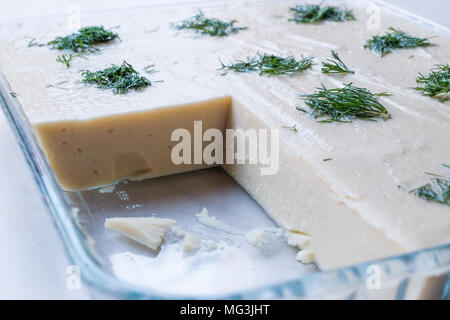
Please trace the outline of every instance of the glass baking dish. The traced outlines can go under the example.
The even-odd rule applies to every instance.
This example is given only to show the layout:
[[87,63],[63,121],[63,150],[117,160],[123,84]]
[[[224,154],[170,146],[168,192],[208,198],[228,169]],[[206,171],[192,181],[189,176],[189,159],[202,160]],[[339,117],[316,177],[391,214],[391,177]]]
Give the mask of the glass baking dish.
[[[427,298],[448,299],[450,283],[450,244],[325,272],[320,271],[314,264],[305,265],[295,261],[296,251],[278,238],[259,247],[251,246],[245,239],[244,233],[256,227],[272,228],[277,226],[269,217],[222,169],[216,168],[137,182],[122,181],[110,189],[96,189],[79,192],[68,192],[61,189],[39,145],[32,128],[22,110],[15,103],[10,95],[4,80],[0,76],[0,101],[3,110],[32,171],[36,182],[63,241],[71,262],[80,269],[84,282],[92,287],[94,296],[133,299],[276,299],[284,298],[393,299]],[[159,252],[154,252],[105,230],[104,218],[122,216],[147,216],[155,214],[174,219],[184,228],[201,234],[202,238],[213,243],[216,248],[210,249],[203,247],[194,254],[183,253],[179,246],[179,241],[170,233]],[[225,232],[198,223],[193,216],[206,206],[215,217],[227,223],[235,232]],[[448,32],[448,29],[389,5],[390,8],[415,21]],[[382,2],[377,3],[383,6],[389,6]],[[376,285],[379,279],[382,287]],[[202,3],[195,2],[196,7]]]

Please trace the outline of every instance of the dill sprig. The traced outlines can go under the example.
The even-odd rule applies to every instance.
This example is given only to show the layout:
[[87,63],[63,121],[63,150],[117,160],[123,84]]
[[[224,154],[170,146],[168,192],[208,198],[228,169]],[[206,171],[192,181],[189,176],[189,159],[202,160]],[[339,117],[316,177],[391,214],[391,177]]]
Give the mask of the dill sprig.
[[338,53],[332,50],[331,53],[332,57],[336,60],[328,59],[325,60],[329,62],[322,62],[322,70],[321,68],[322,73],[330,74],[345,73],[354,73],[354,71],[348,69],[348,67],[343,63],[338,54]]
[[368,89],[356,87],[350,84],[344,84],[344,88],[328,89],[322,84],[316,93],[310,94],[303,94],[299,96],[305,100],[305,104],[310,108],[310,112],[297,106],[297,110],[304,112],[316,119],[326,118],[322,120],[317,121],[326,123],[337,122],[350,122],[355,119],[375,121],[378,119],[386,120],[392,117],[383,105],[379,103],[377,98],[381,96],[387,96],[390,94],[384,93],[371,93]]
[[47,44],[42,43],[38,43],[36,39],[34,38],[32,38],[28,43],[28,47],[38,46],[39,47],[45,46]]
[[68,90],[69,89],[59,86],[55,86],[51,84],[49,84],[45,87],[47,88],[51,88],[64,90]]
[[[425,85],[422,87],[417,87],[413,89],[420,91],[424,95],[432,97],[448,94],[450,91],[450,67],[447,63],[446,65],[436,65],[430,72],[427,76],[420,73],[418,77],[416,78],[416,82]],[[439,100],[444,101],[448,100],[448,96],[443,97],[439,97]]]
[[299,132],[298,131],[298,128],[297,130],[296,125],[292,125],[294,126],[281,126],[281,128],[287,129],[295,133]]
[[69,55],[63,54],[60,55],[59,54],[56,60],[56,61],[61,63],[65,65],[68,69],[70,66],[70,64],[74,56],[73,54],[67,54]]
[[14,99],[15,97],[16,99],[17,95],[15,92],[11,91],[10,94]]
[[328,6],[309,4],[299,5],[295,7],[290,9],[293,13],[293,18],[289,19],[289,21],[293,21],[297,23],[317,23],[327,21],[342,22],[352,20],[356,20],[352,10],[345,9],[333,6]]
[[388,31],[385,35],[379,36],[381,35],[374,36],[370,39],[365,41],[364,48],[371,50],[377,54],[382,57],[385,55],[398,49],[412,48],[421,47],[425,47],[433,45],[429,42],[429,38],[418,38],[410,35],[393,27],[389,27]]
[[207,34],[207,35],[220,37],[227,36],[233,33],[236,33],[242,30],[246,30],[248,27],[239,27],[235,26],[236,20],[227,21],[223,21],[218,19],[210,18],[206,18],[203,12],[199,10],[199,13],[189,19],[184,20],[179,24],[174,26],[177,30],[187,29],[191,29],[201,34]]
[[230,70],[236,72],[258,72],[260,76],[266,74],[270,76],[279,75],[283,75],[294,76],[302,72],[306,69],[311,67],[314,57],[309,57],[298,60],[291,56],[287,57],[283,57],[267,54],[262,55],[258,53],[253,57],[247,57],[246,61],[241,60],[226,66],[221,60],[221,69],[225,70],[224,75]]
[[47,45],[54,49],[71,51],[77,53],[84,52],[94,53],[99,51],[99,49],[93,46],[97,44],[109,42],[115,39],[119,39],[118,34],[114,32],[110,29],[106,29],[102,26],[91,26],[89,27],[84,27],[78,30],[78,32],[68,35],[64,37],[57,37],[53,40],[47,43]]
[[149,64],[151,65],[148,65],[143,68],[144,72],[146,72],[148,74],[152,74],[158,72],[158,70],[156,69],[154,64]]
[[101,70],[93,72],[88,70],[82,70],[81,74],[83,78],[82,81],[89,84],[95,84],[102,89],[112,89],[115,94],[124,94],[131,90],[141,91],[146,87],[152,85],[152,82],[138,73],[130,64],[125,61],[123,61],[122,65],[118,66],[113,64],[111,67]]
[[[450,205],[450,177],[446,179],[442,176],[438,176],[430,179],[431,181],[424,185],[410,191],[413,194],[420,198],[430,202],[436,202],[441,204]],[[442,164],[442,166],[450,170],[450,166],[448,165]]]

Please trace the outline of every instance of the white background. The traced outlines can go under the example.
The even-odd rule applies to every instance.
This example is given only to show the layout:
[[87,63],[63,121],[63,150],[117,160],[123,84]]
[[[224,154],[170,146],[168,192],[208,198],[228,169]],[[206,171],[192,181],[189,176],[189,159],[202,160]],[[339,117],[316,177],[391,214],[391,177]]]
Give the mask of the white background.
[[[88,288],[82,286],[81,290],[68,290],[66,285],[68,261],[66,257],[62,243],[38,192],[29,169],[2,114],[0,114],[0,273],[0,299],[84,299],[90,297]],[[0,5],[0,22],[32,16],[48,14],[64,13],[72,5],[78,5],[82,10],[95,10],[126,7],[140,6],[165,1],[147,0],[117,0],[101,1],[85,0],[81,1],[59,0],[55,1],[49,0],[29,1],[23,0],[1,0]],[[450,27],[450,0],[385,0],[403,8]]]

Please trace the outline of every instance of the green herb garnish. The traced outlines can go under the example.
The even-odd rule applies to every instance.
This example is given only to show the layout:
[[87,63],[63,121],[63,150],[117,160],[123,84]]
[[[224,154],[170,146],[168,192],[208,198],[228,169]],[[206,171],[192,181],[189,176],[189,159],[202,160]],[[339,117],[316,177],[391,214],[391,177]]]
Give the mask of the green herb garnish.
[[[427,76],[420,73],[416,80],[417,83],[425,85],[422,87],[417,87],[413,89],[420,91],[424,95],[428,96],[433,97],[443,94],[448,94],[450,91],[450,67],[447,63],[446,65],[438,65],[433,68]],[[438,99],[441,101],[445,101],[449,99],[447,95]]]
[[[450,205],[450,177],[446,179],[442,176],[430,178],[430,182],[420,187],[410,191],[412,193],[418,197],[427,201],[432,202],[436,202],[442,204]],[[450,170],[450,166],[448,165],[442,164],[442,166]]]
[[233,33],[236,33],[242,30],[246,30],[248,27],[239,27],[235,26],[236,20],[232,20],[227,22],[217,19],[206,18],[201,10],[199,13],[189,19],[184,20],[179,24],[174,26],[177,30],[187,29],[191,29],[201,34],[206,34],[212,36],[216,36],[220,37],[227,36]]
[[64,90],[68,90],[68,89],[63,87],[57,86],[51,85],[53,84],[49,84],[45,87],[48,88],[52,88]]
[[428,38],[420,38],[414,37],[404,32],[389,26],[389,32],[382,36],[377,35],[366,41],[363,47],[371,50],[377,54],[382,57],[388,53],[392,52],[398,49],[412,48],[421,47],[425,47],[433,45],[430,43]]
[[153,67],[156,65],[152,64],[149,64],[151,65],[148,65],[143,68],[144,72],[146,72],[148,74],[152,74],[156,72],[157,72],[156,68]]
[[107,30],[102,26],[93,26],[89,27],[80,28],[77,33],[73,33],[64,37],[58,37],[46,44],[38,43],[35,38],[31,39],[28,44],[28,47],[39,46],[44,46],[46,45],[54,49],[70,51],[74,53],[58,55],[56,61],[65,65],[69,69],[71,61],[75,57],[81,57],[86,53],[95,53],[100,50],[93,45],[109,42],[115,39],[119,39],[118,34],[111,31],[111,29]]
[[299,132],[298,131],[296,127],[296,125],[294,125],[290,127],[288,126],[281,126],[281,128],[287,129],[295,133]]
[[357,20],[353,14],[352,10],[344,9],[338,7],[332,6],[326,6],[310,4],[306,4],[304,5],[298,5],[295,7],[290,9],[293,13],[293,18],[289,19],[289,21],[293,21],[297,23],[317,23],[325,21],[329,21],[342,22],[352,20]]
[[45,46],[45,44],[43,43],[38,43],[35,38],[32,38],[28,43],[28,47],[38,46],[39,47]]
[[12,97],[16,98],[17,96],[17,94],[16,93],[11,91],[10,94]]
[[61,63],[65,65],[68,69],[71,65],[71,61],[72,63],[73,58],[78,57],[85,58],[83,53],[74,54],[70,53],[71,54],[62,54],[57,56],[56,61]]
[[303,94],[299,96],[305,100],[305,104],[310,108],[310,112],[297,106],[297,110],[304,112],[316,119],[326,118],[317,122],[323,122],[327,123],[334,122],[350,122],[355,119],[375,121],[378,119],[388,120],[391,116],[384,106],[379,103],[377,98],[381,96],[387,96],[390,94],[384,93],[380,93],[374,94],[364,88],[355,87],[350,83],[344,84],[344,88],[327,89],[323,84],[319,91],[313,94]]
[[52,49],[65,50],[71,51],[77,53],[84,52],[94,53],[99,51],[99,49],[93,46],[97,44],[109,42],[115,39],[119,39],[118,34],[114,32],[110,29],[106,29],[102,26],[92,26],[79,29],[77,33],[73,33],[67,36],[63,37],[58,37],[47,43]]
[[70,63],[72,60],[74,56],[73,54],[67,54],[69,55],[63,54],[60,55],[59,54],[56,60],[56,61],[61,63],[65,65],[68,69],[70,67]]
[[293,76],[302,72],[306,69],[312,66],[312,61],[315,57],[309,57],[298,60],[291,56],[287,57],[282,57],[266,54],[262,55],[258,53],[253,57],[247,57],[246,61],[241,60],[226,66],[221,60],[221,68],[225,71],[225,75],[228,71],[243,72],[258,72],[260,76],[266,74],[270,76],[279,75],[284,75]]
[[333,159],[331,158],[327,158],[322,160],[324,162],[330,161]]
[[354,73],[354,71],[349,70],[339,57],[338,53],[332,50],[331,52],[332,56],[335,60],[329,59],[325,60],[329,62],[322,62],[322,70],[321,68],[322,73],[330,74],[345,73]]
[[88,70],[82,70],[81,74],[83,78],[82,81],[89,84],[95,84],[102,89],[112,89],[115,94],[124,94],[131,90],[141,91],[146,87],[152,85],[152,82],[138,73],[130,64],[125,61],[124,60],[121,66],[113,65],[106,69],[93,72]]

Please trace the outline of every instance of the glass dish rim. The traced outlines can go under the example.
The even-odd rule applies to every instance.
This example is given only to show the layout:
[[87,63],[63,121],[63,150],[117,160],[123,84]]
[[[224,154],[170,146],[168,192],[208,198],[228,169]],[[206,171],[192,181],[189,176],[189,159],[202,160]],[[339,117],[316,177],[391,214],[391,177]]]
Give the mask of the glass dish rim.
[[[137,286],[121,280],[103,270],[101,265],[97,260],[94,252],[89,250],[89,237],[83,233],[73,218],[74,210],[69,204],[67,197],[59,186],[57,179],[50,167],[34,133],[32,128],[22,110],[16,103],[7,90],[8,86],[5,80],[0,74],[0,104],[10,126],[31,170],[45,204],[52,216],[55,225],[62,240],[67,255],[72,263],[80,267],[83,281],[93,288],[112,296],[127,299],[250,299],[295,297],[304,298],[319,297],[332,291],[349,290],[360,288],[366,279],[368,266],[375,265],[389,272],[386,274],[391,280],[405,278],[412,274],[426,273],[430,271],[437,272],[444,269],[447,274],[450,261],[450,243],[445,244],[404,254],[361,263],[332,270],[310,273],[295,279],[254,289],[219,295],[181,295],[164,293],[153,289]],[[398,12],[408,18],[442,31],[450,33],[450,29],[446,27],[428,20],[380,0],[371,2]],[[147,7],[177,5],[189,5],[206,3],[202,0],[177,3],[148,5]],[[448,278],[440,297],[445,299],[450,289],[450,278]],[[402,299],[406,290],[399,290],[396,299]],[[213,5],[229,2],[229,0],[219,0],[207,5]],[[421,263],[424,261],[433,261],[432,265]],[[274,0],[265,0],[266,3]]]

